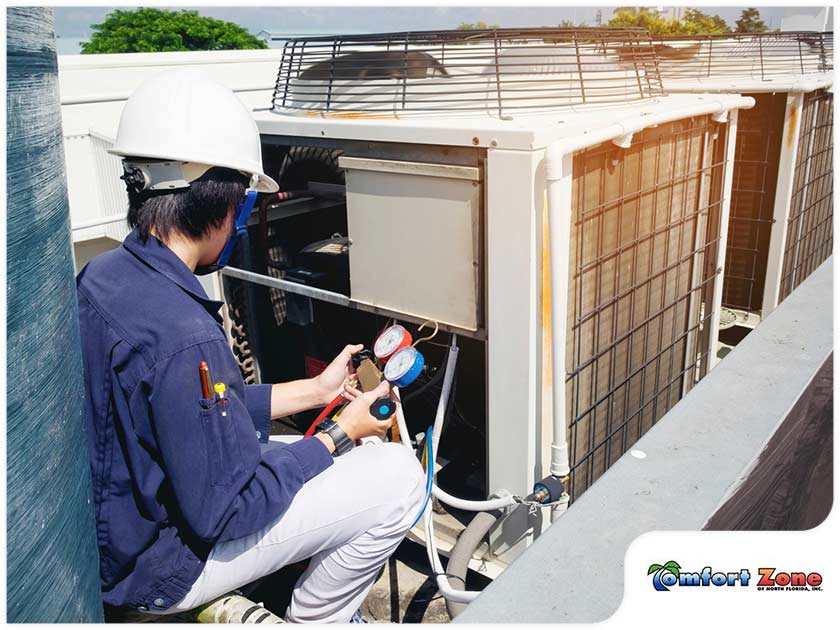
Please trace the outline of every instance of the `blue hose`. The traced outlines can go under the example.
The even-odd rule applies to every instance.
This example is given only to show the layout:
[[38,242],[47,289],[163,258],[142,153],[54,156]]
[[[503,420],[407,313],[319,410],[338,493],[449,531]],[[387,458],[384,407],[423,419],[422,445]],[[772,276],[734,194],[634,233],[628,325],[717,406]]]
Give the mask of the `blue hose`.
[[432,440],[433,426],[430,426],[427,430],[425,443],[426,447],[427,471],[427,480],[425,498],[421,510],[411,526],[414,527],[420,519],[424,513],[432,492],[434,473],[434,464],[432,448]]

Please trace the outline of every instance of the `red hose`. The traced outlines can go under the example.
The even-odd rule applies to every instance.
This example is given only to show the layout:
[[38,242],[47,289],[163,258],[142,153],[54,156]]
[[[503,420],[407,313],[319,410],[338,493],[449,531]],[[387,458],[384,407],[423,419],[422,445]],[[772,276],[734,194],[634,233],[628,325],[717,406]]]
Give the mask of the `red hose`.
[[309,428],[304,435],[304,437],[309,437],[313,435],[318,424],[326,418],[338,404],[340,404],[344,399],[343,395],[339,395],[329,403],[318,416]]

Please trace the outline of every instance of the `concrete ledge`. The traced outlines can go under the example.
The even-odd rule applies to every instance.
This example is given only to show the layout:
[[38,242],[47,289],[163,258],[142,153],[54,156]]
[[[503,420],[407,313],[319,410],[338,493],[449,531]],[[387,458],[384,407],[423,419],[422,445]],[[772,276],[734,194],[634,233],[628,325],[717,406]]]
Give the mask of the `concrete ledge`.
[[[699,530],[742,487],[759,457],[833,351],[833,258],[829,258],[671,411],[632,447],[646,453],[644,460],[626,454],[574,503],[567,513],[545,533],[476,599],[454,622],[465,623],[599,622],[616,612],[623,597],[623,567],[626,550],[634,539],[651,530]],[[524,606],[528,602],[541,601],[541,606]]]

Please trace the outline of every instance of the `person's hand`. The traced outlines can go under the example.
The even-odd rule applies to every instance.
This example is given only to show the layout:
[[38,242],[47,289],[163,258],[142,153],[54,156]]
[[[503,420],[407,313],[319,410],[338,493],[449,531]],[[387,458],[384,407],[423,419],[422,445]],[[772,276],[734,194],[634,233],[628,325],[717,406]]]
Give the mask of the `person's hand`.
[[355,440],[375,435],[383,438],[391,424],[391,419],[381,421],[370,414],[370,406],[379,398],[390,394],[390,383],[384,380],[375,389],[365,393],[359,393],[352,402],[343,409],[336,421],[350,439]]
[[329,404],[336,396],[341,395],[350,401],[362,394],[353,384],[355,377],[355,370],[352,365],[351,359],[353,355],[362,350],[364,346],[360,344],[346,346],[336,358],[326,367],[324,371],[313,379],[316,390],[323,405]]

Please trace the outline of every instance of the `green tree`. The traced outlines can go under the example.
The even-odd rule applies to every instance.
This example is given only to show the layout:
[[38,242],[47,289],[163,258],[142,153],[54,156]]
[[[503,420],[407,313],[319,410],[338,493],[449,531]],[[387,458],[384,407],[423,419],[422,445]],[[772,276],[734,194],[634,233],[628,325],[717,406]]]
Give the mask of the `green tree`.
[[648,30],[651,35],[675,35],[682,34],[682,24],[677,20],[669,20],[660,16],[658,12],[648,7],[618,7],[614,10],[612,19],[606,24],[610,27],[639,27]]
[[760,33],[767,32],[768,28],[764,21],[761,19],[759,10],[756,8],[746,8],[741,11],[741,16],[735,23],[735,32],[744,33]]
[[482,21],[479,21],[475,23],[468,23],[464,22],[459,24],[457,28],[459,30],[489,30],[498,29],[501,27],[497,24],[488,24]]
[[724,19],[718,15],[708,15],[697,9],[691,8],[687,8],[682,17],[683,29],[684,33],[689,35],[730,33],[730,29]]
[[708,15],[697,9],[689,8],[685,11],[681,20],[663,18],[656,10],[649,7],[632,7],[624,6],[615,9],[612,17],[607,25],[613,27],[639,27],[647,29],[653,36],[686,35],[692,35],[726,33],[731,32],[725,20],[718,15]]
[[266,42],[252,35],[245,29],[233,23],[202,16],[197,11],[189,10],[174,11],[149,8],[142,8],[134,10],[116,10],[108,14],[102,23],[92,25],[94,31],[89,42],[82,42],[82,54],[185,51],[206,50],[263,49],[268,47]]
[[584,22],[576,23],[572,20],[562,20],[558,25],[559,28],[564,29],[585,28],[589,26]]

